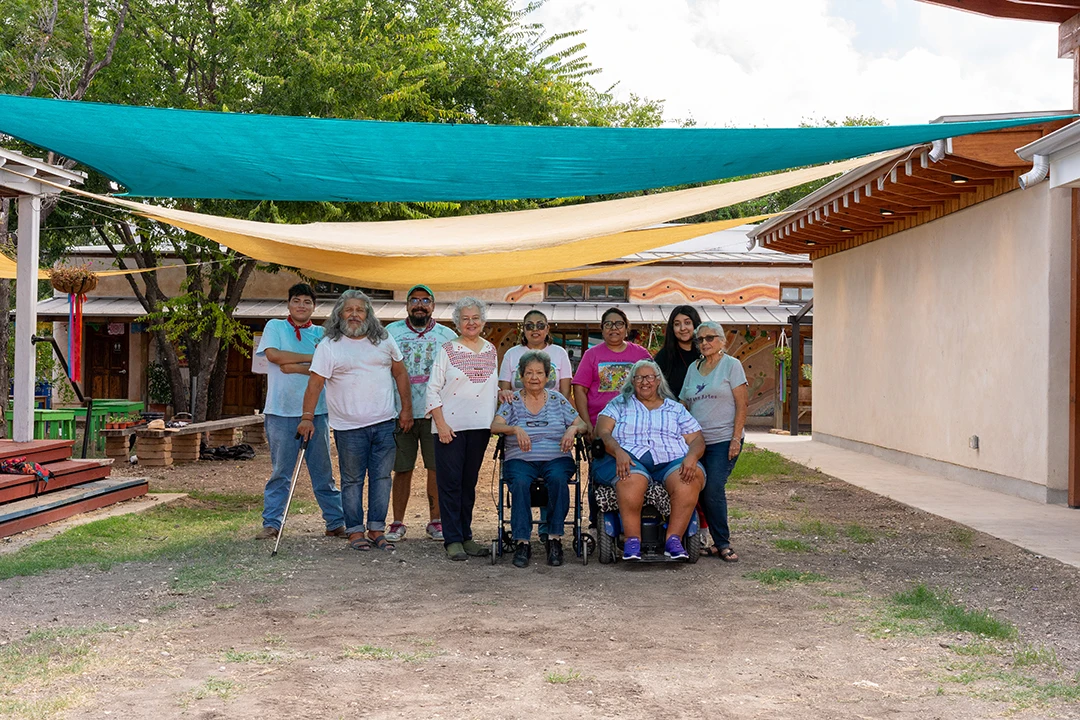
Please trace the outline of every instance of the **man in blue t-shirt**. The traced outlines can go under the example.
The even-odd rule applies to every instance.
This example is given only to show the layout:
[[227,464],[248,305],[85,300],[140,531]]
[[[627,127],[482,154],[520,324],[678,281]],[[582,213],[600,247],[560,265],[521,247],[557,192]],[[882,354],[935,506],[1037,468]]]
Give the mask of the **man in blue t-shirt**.
[[[297,427],[302,418],[304,392],[307,388],[310,363],[316,346],[323,336],[323,329],[310,321],[316,305],[315,291],[307,283],[298,283],[288,290],[288,316],[285,320],[273,319],[266,324],[256,354],[264,356],[268,362],[268,385],[264,414],[264,425],[271,452],[272,474],[265,486],[264,497],[263,527],[256,537],[263,539],[276,537],[286,508],[289,486],[299,453],[301,442],[297,435]],[[347,537],[340,493],[333,478],[329,447],[329,429],[325,397],[320,395],[312,420],[316,429],[308,443],[305,459],[315,496],[323,515],[327,537]]]

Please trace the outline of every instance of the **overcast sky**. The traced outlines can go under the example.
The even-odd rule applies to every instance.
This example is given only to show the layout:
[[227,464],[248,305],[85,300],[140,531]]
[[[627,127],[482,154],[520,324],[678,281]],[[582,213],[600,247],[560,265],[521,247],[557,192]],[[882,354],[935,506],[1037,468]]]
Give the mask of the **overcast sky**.
[[847,115],[873,115],[894,124],[927,122],[941,115],[1065,109],[1071,107],[1072,61],[1057,59],[1057,25],[994,19],[907,0],[550,0],[531,16],[552,31],[584,29],[589,58],[604,71],[592,83],[602,90],[617,82],[616,94],[622,97],[631,92],[665,101],[665,119],[693,118],[701,127],[748,126],[793,126],[804,120],[841,119]]

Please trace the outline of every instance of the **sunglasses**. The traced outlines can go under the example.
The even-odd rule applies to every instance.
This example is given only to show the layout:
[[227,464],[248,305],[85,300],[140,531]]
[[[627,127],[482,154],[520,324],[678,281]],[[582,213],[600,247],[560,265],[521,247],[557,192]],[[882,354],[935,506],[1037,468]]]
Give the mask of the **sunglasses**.
[[534,322],[527,322],[522,325],[525,331],[543,330],[548,327],[547,323],[542,321]]
[[704,336],[701,336],[694,339],[693,342],[696,345],[700,345],[704,343],[710,343],[719,339],[720,335],[708,335]]

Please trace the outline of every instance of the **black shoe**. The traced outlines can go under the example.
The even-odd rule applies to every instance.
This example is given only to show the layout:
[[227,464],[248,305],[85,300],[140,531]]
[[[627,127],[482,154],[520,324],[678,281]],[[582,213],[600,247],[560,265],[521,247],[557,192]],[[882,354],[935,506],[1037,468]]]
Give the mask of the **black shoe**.
[[517,544],[512,561],[514,566],[520,568],[524,568],[528,566],[531,555],[531,548],[528,542],[522,542]]
[[561,566],[563,563],[563,549],[560,539],[549,540],[547,548],[547,561],[550,566]]

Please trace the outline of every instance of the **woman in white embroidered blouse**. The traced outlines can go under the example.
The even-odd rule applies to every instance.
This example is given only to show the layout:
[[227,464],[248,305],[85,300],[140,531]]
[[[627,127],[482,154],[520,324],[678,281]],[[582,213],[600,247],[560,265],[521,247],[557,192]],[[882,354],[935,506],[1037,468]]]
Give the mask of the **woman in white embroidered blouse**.
[[432,419],[432,431],[439,436],[435,447],[436,475],[446,551],[451,560],[465,560],[469,555],[482,556],[490,554],[489,548],[473,541],[471,526],[478,477],[490,436],[490,426],[497,407],[498,379],[497,373],[498,355],[495,346],[481,337],[486,319],[487,305],[479,299],[467,297],[455,302],[453,317],[460,336],[440,346],[433,365],[427,390],[427,413]]

